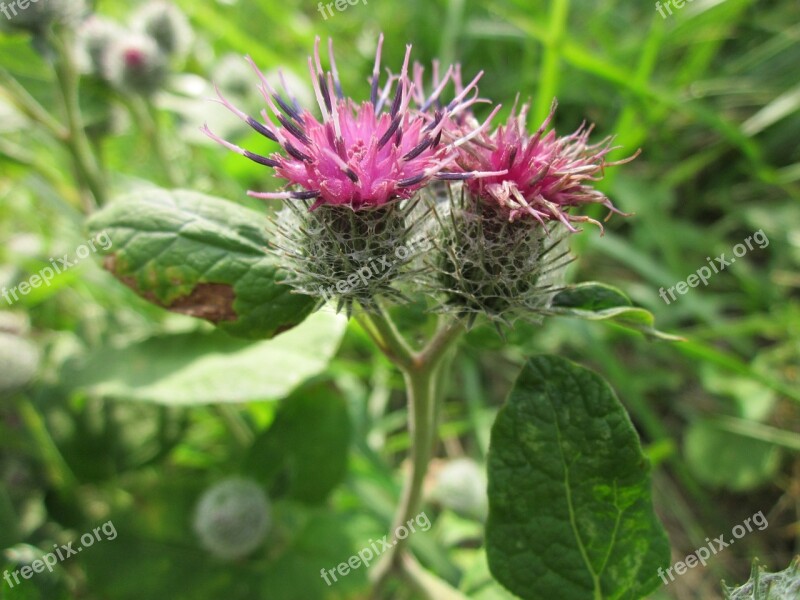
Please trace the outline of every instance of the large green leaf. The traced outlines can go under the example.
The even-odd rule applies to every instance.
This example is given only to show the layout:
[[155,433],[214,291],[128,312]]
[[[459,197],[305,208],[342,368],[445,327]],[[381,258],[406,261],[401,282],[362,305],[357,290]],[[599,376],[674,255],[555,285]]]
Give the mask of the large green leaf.
[[[173,311],[210,320],[231,334],[252,339],[269,338],[303,321],[313,309],[316,300],[308,296],[292,293],[290,286],[280,284],[286,275],[267,252],[266,217],[257,212],[224,200],[189,191],[154,189],[141,190],[117,200],[94,215],[89,221],[89,228],[93,235],[109,234],[111,245],[107,248],[105,265],[116,276],[145,298]],[[109,245],[101,238],[102,246]]]
[[653,512],[650,488],[649,466],[627,413],[605,381],[592,372],[559,357],[543,356],[528,360],[493,428],[489,458],[489,495],[490,511],[487,527],[487,551],[491,572],[504,586],[525,600],[639,599],[661,583],[656,571],[669,563],[670,553],[666,535]]
[[251,448],[245,467],[245,472],[261,481],[271,489],[295,499],[311,503],[323,502],[334,487],[339,484],[346,474],[349,447],[351,438],[351,426],[346,403],[343,396],[321,382],[298,389],[283,402],[271,427],[259,436]]
[[638,331],[649,337],[671,341],[681,341],[682,338],[659,331],[655,328],[653,315],[645,309],[633,306],[631,300],[621,291],[611,286],[595,282],[586,282],[570,286],[559,292],[554,296],[549,312],[554,315],[575,317],[590,320],[610,320],[624,327]]
[[709,419],[692,421],[685,434],[684,441],[684,452],[687,464],[695,476],[704,483],[712,487],[723,488],[738,492],[749,491],[774,480],[781,465],[782,454],[779,446],[768,441],[743,436],[736,432],[728,431],[721,427],[719,422]]
[[147,401],[176,405],[234,402],[282,398],[304,381],[324,370],[338,348],[346,326],[346,318],[327,312],[318,312],[298,327],[274,339],[255,343],[233,338],[219,331],[186,333],[158,336],[119,349],[102,348],[89,355],[66,363],[62,375],[65,384],[102,398]]

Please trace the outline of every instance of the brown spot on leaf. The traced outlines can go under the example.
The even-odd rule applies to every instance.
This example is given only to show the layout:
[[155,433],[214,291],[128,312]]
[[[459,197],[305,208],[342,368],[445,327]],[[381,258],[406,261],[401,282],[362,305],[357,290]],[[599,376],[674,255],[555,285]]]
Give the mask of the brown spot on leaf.
[[225,321],[235,321],[239,318],[233,308],[235,297],[234,289],[230,284],[208,283],[198,283],[189,294],[175,299],[169,304],[164,304],[151,291],[144,291],[140,289],[134,277],[129,275],[121,275],[116,272],[116,258],[113,254],[104,258],[104,268],[111,272],[125,285],[150,302],[173,312],[204,319],[216,324]]
[[233,308],[235,296],[232,286],[227,284],[203,283],[197,285],[189,295],[177,299],[167,308],[172,311],[207,320],[216,323],[223,321],[235,321],[238,317]]

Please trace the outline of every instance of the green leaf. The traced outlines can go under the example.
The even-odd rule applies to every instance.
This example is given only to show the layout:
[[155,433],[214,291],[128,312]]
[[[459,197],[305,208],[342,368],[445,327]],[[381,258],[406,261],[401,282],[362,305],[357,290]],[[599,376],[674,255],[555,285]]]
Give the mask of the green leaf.
[[489,518],[487,524],[487,551],[490,569],[497,580],[524,600],[555,599],[570,600],[639,599],[661,584],[656,570],[669,564],[670,554],[668,540],[652,509],[649,466],[627,413],[606,382],[593,372],[558,357],[543,356],[528,360],[493,428],[489,459]]
[[321,383],[299,389],[283,402],[271,427],[257,438],[252,447],[244,471],[273,489],[277,486],[284,487],[279,492],[297,500],[310,503],[323,502],[327,496],[342,480],[346,474],[349,448],[352,429],[345,400],[342,395]]
[[641,332],[648,337],[670,341],[682,341],[683,338],[659,331],[654,326],[655,320],[653,315],[645,309],[633,306],[631,300],[621,291],[611,286],[595,282],[586,282],[565,288],[554,296],[549,312],[554,315],[575,317],[593,321],[610,320],[626,328]]
[[773,443],[745,436],[723,429],[718,422],[710,420],[699,420],[691,423],[684,439],[684,452],[688,466],[697,478],[710,486],[741,492],[754,489],[772,480],[780,468],[781,462],[781,452],[779,447]]
[[241,402],[282,398],[307,379],[323,371],[337,350],[346,326],[346,318],[327,312],[320,312],[313,315],[302,325],[274,339],[255,343],[233,338],[219,331],[186,333],[158,336],[121,348],[102,348],[84,357],[66,363],[61,376],[66,385],[103,398],[122,400],[135,400],[174,405]]
[[89,221],[89,229],[94,236],[108,235],[111,243],[99,238],[106,255],[105,266],[118,278],[148,300],[173,311],[209,320],[231,334],[252,339],[269,338],[302,322],[314,308],[315,300],[309,296],[293,293],[290,287],[281,283],[286,275],[267,252],[266,219],[265,215],[224,200],[189,191],[148,189],[121,198],[96,213]]

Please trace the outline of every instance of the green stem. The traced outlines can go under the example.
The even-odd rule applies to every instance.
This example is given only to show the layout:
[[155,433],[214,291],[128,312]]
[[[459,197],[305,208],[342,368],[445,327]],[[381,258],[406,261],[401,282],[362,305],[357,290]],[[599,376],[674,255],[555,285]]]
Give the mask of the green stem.
[[151,148],[160,164],[166,183],[173,188],[179,186],[180,178],[175,167],[175,160],[167,150],[159,125],[157,112],[152,102],[141,97],[133,97],[128,104],[133,115],[147,138]]
[[367,329],[387,356],[395,363],[404,375],[408,403],[409,419],[411,473],[406,481],[390,534],[391,546],[372,573],[374,582],[373,597],[378,598],[390,575],[401,570],[403,556],[408,544],[408,537],[400,539],[395,536],[397,529],[417,517],[422,506],[424,482],[437,440],[437,419],[439,404],[440,380],[447,372],[443,367],[446,356],[465,329],[461,320],[452,321],[445,319],[434,336],[424,349],[419,352],[412,351],[388,316],[381,312],[366,315]]
[[254,438],[254,434],[238,410],[234,407],[228,404],[218,404],[215,408],[217,412],[223,420],[231,434],[241,449],[245,449],[249,447]]
[[439,578],[427,571],[411,556],[405,555],[402,560],[402,571],[412,586],[430,600],[469,600],[467,596],[450,585],[445,581]]
[[30,119],[43,127],[53,137],[63,142],[68,138],[69,132],[45,110],[7,70],[0,68],[0,82],[5,87],[1,89],[17,109]]
[[411,369],[415,366],[415,354],[406,341],[399,332],[391,318],[379,309],[375,311],[357,314],[356,319],[369,334],[382,352],[403,371]]
[[19,406],[19,414],[25,426],[33,441],[51,484],[57,489],[63,490],[67,494],[73,494],[77,485],[77,480],[56,445],[47,429],[44,420],[30,400],[23,398]]
[[550,5],[548,35],[543,53],[538,99],[535,108],[534,122],[538,124],[544,121],[549,112],[551,104],[558,93],[561,69],[560,64],[562,51],[561,46],[567,31],[567,23],[570,6],[570,0],[554,0]]
[[52,42],[59,52],[55,65],[56,77],[61,94],[67,121],[68,134],[63,141],[71,154],[81,182],[89,191],[93,198],[93,206],[87,206],[89,210],[99,205],[103,205],[106,200],[106,193],[104,181],[85,130],[79,104],[79,76],[71,45],[57,33],[52,36]]

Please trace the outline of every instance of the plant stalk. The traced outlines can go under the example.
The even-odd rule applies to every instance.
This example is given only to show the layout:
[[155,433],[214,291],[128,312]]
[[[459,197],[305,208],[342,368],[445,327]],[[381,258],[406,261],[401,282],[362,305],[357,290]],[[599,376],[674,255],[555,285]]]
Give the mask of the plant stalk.
[[463,323],[459,320],[443,320],[437,332],[423,350],[414,353],[387,314],[381,312],[367,314],[359,318],[362,324],[388,358],[394,362],[403,374],[406,387],[409,414],[410,452],[411,471],[404,486],[402,495],[389,536],[391,540],[390,547],[381,557],[372,574],[374,584],[372,597],[378,599],[391,574],[402,572],[403,557],[408,545],[408,536],[402,539],[395,535],[400,526],[406,526],[418,516],[422,505],[424,484],[430,462],[433,456],[437,439],[437,417],[439,410],[440,381],[446,374],[445,357],[464,331]]

